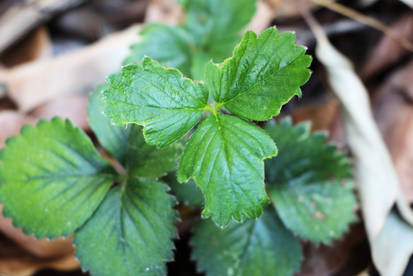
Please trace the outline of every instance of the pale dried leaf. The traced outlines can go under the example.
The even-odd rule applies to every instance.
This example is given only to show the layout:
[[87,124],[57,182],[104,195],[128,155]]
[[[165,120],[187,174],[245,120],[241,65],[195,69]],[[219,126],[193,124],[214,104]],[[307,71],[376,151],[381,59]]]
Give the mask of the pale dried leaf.
[[[321,28],[313,23],[314,30],[318,41],[316,55],[326,68],[329,80],[333,90],[343,106],[344,119],[347,133],[348,143],[355,157],[356,172],[355,176],[359,191],[362,210],[367,232],[372,249],[374,262],[384,276],[400,275],[399,272],[404,270],[410,255],[409,250],[404,250],[402,254],[396,255],[397,246],[384,243],[387,239],[392,237],[393,225],[389,216],[390,211],[396,201],[400,212],[403,214],[403,218],[411,224],[413,223],[413,214],[401,191],[393,164],[388,151],[382,139],[371,113],[368,94],[364,86],[354,71],[350,62],[331,45]],[[413,235],[413,230],[406,231],[406,235]],[[413,243],[407,243],[408,248],[413,249]],[[382,263],[385,258],[386,263]]]
[[106,38],[92,45],[71,53],[57,57],[51,60],[29,63],[1,73],[0,76],[0,83],[4,83],[7,87],[9,97],[15,101],[21,111],[27,111],[54,98],[66,95],[89,92],[94,89],[97,84],[103,82],[106,76],[119,70],[122,60],[126,57],[129,52],[129,45],[139,40],[138,32],[140,28],[138,24],[121,32],[110,35]]

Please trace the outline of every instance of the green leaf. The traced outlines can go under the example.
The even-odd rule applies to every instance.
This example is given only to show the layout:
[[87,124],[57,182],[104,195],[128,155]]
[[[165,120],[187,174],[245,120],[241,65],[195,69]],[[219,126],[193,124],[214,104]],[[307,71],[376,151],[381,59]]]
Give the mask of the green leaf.
[[76,255],[81,261],[83,268],[90,271],[93,275],[105,276],[122,275],[166,275],[165,262],[171,260],[173,256],[173,242],[170,240],[176,236],[174,224],[176,220],[176,213],[173,208],[176,200],[167,193],[167,186],[157,181],[148,179],[131,178],[121,187],[115,187],[109,192],[104,201],[92,217],[76,234],[74,243],[77,247]]
[[164,180],[169,185],[171,189],[173,194],[175,195],[179,202],[187,205],[195,207],[200,208],[204,205],[204,201],[202,192],[196,184],[192,179],[185,183],[180,183],[177,181],[177,177],[175,173],[171,173],[166,176]]
[[170,144],[182,137],[193,127],[197,124],[201,117],[204,109],[208,102],[208,92],[202,83],[192,81],[183,77],[181,73],[174,69],[167,69],[163,67],[149,58],[145,58],[142,64],[130,65],[123,67],[122,72],[118,74],[111,75],[108,80],[104,91],[105,109],[105,114],[116,123],[121,124],[135,123],[144,126],[144,135],[147,142],[161,147]]
[[248,217],[255,218],[261,214],[262,206],[269,202],[265,191],[264,176],[264,166],[263,159],[276,155],[276,146],[270,137],[259,127],[235,117],[217,113],[216,116],[211,116],[202,122],[191,138],[184,152],[178,171],[178,181],[185,182],[192,176],[201,189],[205,197],[205,208],[202,213],[203,217],[211,216],[217,225],[226,226],[233,218],[237,221],[242,221]]
[[295,95],[301,95],[300,87],[310,78],[309,66],[311,62],[311,57],[305,54],[305,48],[301,46],[295,46],[295,36],[291,33],[279,34],[275,28],[269,28],[257,36],[254,32],[250,31],[245,34],[241,42],[235,49],[232,57],[220,65],[210,63],[206,70],[206,78],[211,94],[219,106],[223,106],[232,113],[253,120],[263,121],[279,114],[281,107]]
[[249,23],[256,10],[256,0],[190,0],[184,2],[186,14],[185,22],[183,28],[193,37],[198,48],[207,53],[217,62],[221,62],[225,58],[229,56],[235,44],[239,42],[241,30]]
[[124,64],[137,63],[141,62],[144,56],[148,56],[168,67],[178,68],[181,71],[186,75],[190,74],[191,66],[191,49],[190,51],[191,40],[186,33],[186,32],[179,27],[170,26],[159,24],[148,24],[140,33],[141,41],[132,45],[131,48],[131,52],[124,62]]
[[279,152],[277,159],[266,160],[266,180],[270,185],[268,190],[272,199],[275,203],[275,207],[279,215],[286,226],[302,238],[316,242],[330,243],[332,239],[339,238],[348,228],[349,223],[355,220],[354,210],[356,202],[353,190],[353,183],[347,180],[351,175],[349,162],[343,153],[337,150],[336,146],[327,143],[326,134],[321,132],[310,135],[310,124],[300,124],[293,127],[288,119],[278,124],[269,123],[266,128],[271,137],[277,141]]
[[5,148],[0,155],[0,200],[4,205],[3,213],[8,217],[12,217],[16,226],[23,227],[24,233],[34,233],[38,238],[43,237],[55,238],[60,235],[69,235],[84,223],[92,214],[102,200],[115,179],[114,172],[106,161],[101,158],[86,134],[66,120],[56,118],[51,121],[40,121],[36,127],[28,126],[22,128],[21,135],[8,140]]
[[125,168],[129,176],[156,177],[160,177],[164,175],[168,172],[176,169],[179,158],[181,156],[183,145],[179,141],[160,149],[145,143],[142,133],[142,127],[132,124],[125,126],[114,125],[108,118],[103,115],[103,102],[101,98],[104,85],[100,85],[95,92],[91,94],[88,112],[90,124],[99,141],[109,153],[113,155]]
[[201,221],[196,227],[194,231],[195,234],[192,240],[193,247],[193,257],[197,262],[198,270],[205,271],[208,276],[220,276],[224,275],[235,276],[251,276],[274,275],[280,276],[291,275],[299,269],[302,257],[302,253],[299,241],[284,226],[272,208],[266,208],[261,217],[256,220],[249,220],[242,224],[238,224],[232,223],[227,229],[223,230],[217,229],[215,225],[210,221]]

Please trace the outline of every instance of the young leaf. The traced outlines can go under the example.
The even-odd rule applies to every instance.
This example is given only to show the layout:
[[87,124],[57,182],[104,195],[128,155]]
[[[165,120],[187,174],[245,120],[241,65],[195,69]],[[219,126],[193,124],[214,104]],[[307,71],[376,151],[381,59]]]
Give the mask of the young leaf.
[[218,229],[211,221],[201,221],[196,227],[194,231],[195,234],[192,240],[193,247],[193,256],[200,271],[205,271],[208,276],[219,276],[223,275],[244,276],[279,275],[280,276],[291,275],[299,269],[302,256],[301,246],[297,238],[294,237],[291,232],[286,229],[272,208],[265,208],[261,217],[256,220],[249,220],[242,224],[231,224],[227,229],[223,230]]
[[101,158],[86,134],[66,120],[56,118],[51,121],[40,121],[36,127],[28,126],[22,128],[21,135],[8,140],[5,148],[0,153],[0,200],[4,205],[3,214],[13,217],[13,222],[27,233],[33,233],[38,237],[45,237],[54,238],[60,235],[69,235],[84,223],[92,214],[102,200],[115,179],[114,172],[106,161]]
[[113,125],[108,118],[103,115],[103,102],[101,98],[104,85],[100,85],[97,89],[90,97],[90,101],[88,110],[89,116],[89,122],[99,141],[109,153],[110,153],[124,166],[127,171],[129,176],[156,177],[160,177],[164,175],[168,172],[176,169],[179,158],[182,152],[182,143],[176,142],[160,149],[145,143],[142,133],[142,129],[140,126],[133,124],[126,126]]
[[203,51],[209,54],[213,58],[215,62],[220,62],[225,58],[229,56],[235,44],[239,42],[241,30],[249,23],[256,10],[256,0],[190,0],[184,3],[185,11],[186,15],[183,27],[194,39],[196,45]]
[[343,153],[339,152],[335,146],[326,143],[326,136],[323,132],[310,135],[310,129],[308,124],[300,124],[293,127],[290,120],[283,120],[280,124],[269,123],[266,128],[271,137],[276,140],[279,150],[278,158],[266,161],[266,180],[270,184],[269,193],[275,203],[275,207],[280,217],[286,226],[302,238],[316,242],[330,243],[332,239],[338,238],[347,230],[349,223],[355,220],[354,207],[356,203],[352,183],[344,180],[350,176],[349,162]]
[[206,118],[192,136],[184,152],[178,171],[178,178],[179,182],[185,182],[192,176],[201,189],[205,197],[205,208],[202,213],[203,217],[211,217],[220,226],[226,226],[233,218],[237,221],[243,221],[246,217],[256,218],[261,214],[262,206],[268,202],[264,181],[264,166],[263,159],[276,155],[276,146],[269,136],[259,127],[232,116],[220,114]]
[[124,64],[136,63],[141,62],[144,56],[148,56],[168,67],[177,68],[186,75],[189,75],[191,68],[191,49],[190,51],[191,40],[186,32],[179,27],[176,27],[159,24],[149,24],[140,33],[141,41],[131,46],[131,55],[124,60]]
[[208,102],[208,92],[202,83],[192,81],[183,77],[181,73],[174,69],[166,69],[150,58],[145,58],[142,64],[131,65],[125,66],[120,74],[115,74],[109,77],[104,91],[105,109],[105,114],[116,123],[121,124],[135,123],[144,126],[144,134],[146,142],[159,146],[164,146],[170,144],[182,137],[193,127],[197,124],[201,117],[204,109]]
[[218,65],[212,63],[208,64],[206,71],[206,78],[211,94],[219,106],[223,106],[232,113],[253,120],[263,121],[279,114],[281,107],[295,95],[301,95],[300,87],[310,78],[309,66],[311,62],[311,57],[305,54],[305,48],[301,46],[295,46],[295,36],[291,33],[279,34],[275,28],[269,28],[257,36],[254,32],[250,31],[245,34],[241,42],[234,50],[233,57]]
[[173,256],[173,244],[171,240],[175,235],[175,229],[176,213],[173,208],[176,200],[167,193],[167,186],[154,180],[139,178],[130,178],[125,186],[113,188],[108,194],[102,204],[91,218],[76,234],[74,243],[77,247],[76,254],[81,261],[83,268],[89,270],[94,275],[104,276],[121,275],[166,275],[165,262],[171,260]]

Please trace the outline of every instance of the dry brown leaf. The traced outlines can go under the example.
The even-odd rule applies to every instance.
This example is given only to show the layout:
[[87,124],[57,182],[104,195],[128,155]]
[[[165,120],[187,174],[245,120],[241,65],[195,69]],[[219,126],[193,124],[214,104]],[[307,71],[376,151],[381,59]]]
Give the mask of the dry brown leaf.
[[14,111],[1,111],[0,114],[0,148],[4,147],[6,139],[12,136],[18,135],[22,126],[29,124],[33,125],[38,121],[34,118],[30,117]]
[[83,129],[89,129],[87,109],[89,99],[87,95],[70,95],[68,96],[60,97],[52,100],[34,109],[30,114],[36,118],[45,119],[50,119],[56,116],[66,119],[66,118],[70,120],[74,125]]
[[[398,43],[394,41],[391,37],[385,35],[378,44],[375,48],[370,54],[361,72],[362,78],[369,78],[373,76],[378,73],[382,72],[385,68],[390,66],[399,60],[404,56],[410,53]],[[399,19],[391,28],[393,32],[399,36],[402,36],[408,38],[413,38],[413,14],[410,14]]]
[[139,40],[138,32],[140,29],[140,25],[135,25],[123,31],[110,35],[102,40],[92,45],[71,53],[57,57],[51,60],[29,63],[4,72],[0,72],[0,83],[4,83],[7,87],[8,91],[8,95],[17,105],[20,111],[27,111],[32,109],[39,105],[58,97],[80,93],[85,93],[93,90],[98,83],[103,82],[106,76],[119,70],[122,61],[127,55],[129,51],[129,45]]

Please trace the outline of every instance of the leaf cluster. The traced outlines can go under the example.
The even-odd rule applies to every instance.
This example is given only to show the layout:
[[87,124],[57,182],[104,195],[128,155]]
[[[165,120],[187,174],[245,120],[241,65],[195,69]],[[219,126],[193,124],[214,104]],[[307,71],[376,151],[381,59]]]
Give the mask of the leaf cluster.
[[279,114],[281,107],[296,95],[301,95],[300,87],[309,79],[311,57],[305,54],[305,47],[295,46],[295,36],[291,33],[279,34],[275,28],[269,28],[257,36],[254,32],[248,31],[234,50],[232,57],[220,64],[208,63],[204,81],[194,81],[185,77],[177,70],[164,67],[150,58],[145,58],[141,63],[124,66],[120,73],[111,75],[107,81],[102,95],[105,103],[104,112],[113,122],[122,125],[132,123],[144,126],[143,134],[147,143],[162,147],[174,142],[189,134],[191,136],[185,147],[178,169],[178,181],[185,182],[192,178],[200,188],[205,198],[203,217],[211,217],[218,226],[225,227],[233,220],[241,222],[248,218],[256,218],[261,214],[262,208],[269,200],[265,190],[263,160],[275,156],[278,150],[272,138],[250,120],[267,120]]

